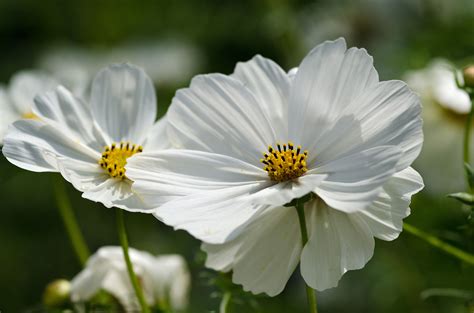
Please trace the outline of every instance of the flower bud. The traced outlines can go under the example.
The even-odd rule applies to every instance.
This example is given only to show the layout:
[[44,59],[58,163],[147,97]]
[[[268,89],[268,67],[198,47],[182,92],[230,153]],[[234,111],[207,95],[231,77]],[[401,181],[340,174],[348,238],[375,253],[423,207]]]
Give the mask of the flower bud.
[[470,65],[464,68],[463,73],[464,83],[466,87],[474,88],[474,65]]
[[51,308],[59,307],[67,303],[69,300],[71,288],[70,282],[64,279],[59,279],[52,282],[47,285],[43,295],[43,303],[46,307]]

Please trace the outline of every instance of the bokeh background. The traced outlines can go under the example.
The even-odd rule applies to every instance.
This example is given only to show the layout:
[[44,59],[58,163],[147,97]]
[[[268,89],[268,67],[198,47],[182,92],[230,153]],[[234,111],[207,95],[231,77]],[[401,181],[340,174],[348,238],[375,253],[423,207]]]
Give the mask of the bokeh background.
[[[381,79],[400,79],[410,70],[422,68],[434,58],[443,57],[461,67],[474,59],[474,1],[470,0],[291,1],[283,0],[249,1],[64,1],[0,0],[0,81],[7,85],[12,75],[20,70],[39,68],[61,76],[76,74],[76,79],[88,79],[103,65],[112,62],[132,61],[145,67],[155,81],[160,115],[164,114],[176,90],[186,86],[194,74],[212,72],[231,73],[236,62],[248,60],[257,53],[272,58],[287,69],[294,68],[311,48],[325,40],[345,36],[349,46],[365,47],[373,56]],[[42,291],[47,283],[57,278],[71,278],[80,270],[58,214],[52,188],[55,174],[37,174],[16,168],[0,156],[0,312],[39,312]],[[377,241],[375,255],[363,270],[346,273],[337,288],[318,293],[320,312],[387,312],[448,313],[469,312],[464,300],[450,297],[433,297],[422,300],[421,293],[432,288],[474,289],[474,270],[405,232],[394,242]],[[425,123],[426,144],[422,156],[415,166],[425,178],[426,190],[414,197],[411,215],[407,221],[466,251],[474,252],[473,224],[468,221],[468,213],[459,203],[446,198],[446,194],[464,189],[461,155],[462,127],[464,116],[438,109],[436,104],[425,100],[424,105],[436,118],[434,123]],[[126,214],[132,247],[156,253],[178,253],[185,256],[192,271],[193,279],[189,312],[214,312],[218,310],[220,289],[207,282],[217,274],[202,269],[203,257],[198,242],[182,231],[175,232],[147,214]],[[115,211],[81,198],[80,193],[68,186],[67,191],[92,251],[104,245],[116,244]],[[283,293],[275,298],[239,296],[231,312],[306,312],[306,300],[302,281],[297,270]]]

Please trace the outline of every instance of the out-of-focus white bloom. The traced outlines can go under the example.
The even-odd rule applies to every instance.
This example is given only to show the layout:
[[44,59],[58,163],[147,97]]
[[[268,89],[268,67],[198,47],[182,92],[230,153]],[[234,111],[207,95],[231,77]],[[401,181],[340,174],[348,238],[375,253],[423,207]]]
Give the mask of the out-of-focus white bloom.
[[[418,25],[428,10],[433,18],[451,25],[455,20],[460,18],[464,19],[474,12],[474,3],[470,0],[447,1],[441,0],[416,0],[404,1],[378,0],[361,0],[357,1],[343,0],[341,1],[326,1],[308,2],[308,5],[302,6],[294,19],[298,24],[298,29],[303,41],[307,46],[312,47],[315,43],[330,37],[342,36],[350,41],[363,42],[384,52],[391,53],[399,53],[402,46],[397,40],[404,40],[406,32]],[[385,40],[388,36],[392,40]],[[412,17],[407,19],[407,14]],[[401,19],[405,23],[400,23]]]
[[[442,59],[435,59],[422,69],[407,72],[404,77],[410,87],[421,96],[423,107],[422,113],[424,122],[423,127],[426,134],[423,148],[419,157],[415,163],[417,168],[425,179],[426,185],[426,191],[436,194],[445,194],[465,189],[464,179],[458,179],[464,175],[462,160],[462,138],[465,115],[469,110],[471,105],[467,93],[456,86],[453,65]],[[440,158],[444,160],[440,167]],[[474,153],[474,147],[471,147],[472,153]]]
[[36,95],[52,89],[56,87],[58,83],[53,77],[45,73],[37,71],[20,71],[12,77],[8,86],[7,87],[1,86],[0,89],[0,145],[3,141],[3,139],[10,124],[17,120],[27,118],[34,118],[35,116],[32,111],[34,101],[33,100]]
[[50,72],[53,73],[54,77],[64,86],[68,88],[73,94],[87,101],[89,100],[90,86],[91,81],[95,72],[92,73],[81,67],[77,64],[65,62],[63,65],[57,68],[51,68]]
[[[340,36],[344,37],[350,42],[362,43],[367,46],[376,49],[383,58],[383,52],[389,53],[397,47],[392,43],[401,37],[402,29],[407,26],[401,23],[400,20],[408,12],[413,11],[414,1],[400,2],[395,2],[388,0],[361,0],[356,2],[348,0],[343,0],[341,6],[341,2],[328,1],[318,2],[308,2],[309,4],[301,8],[296,19],[299,26],[299,33],[305,46],[311,48],[316,43],[326,39]],[[385,40],[389,36],[392,40]]]
[[[154,256],[150,253],[130,248],[129,252],[134,268],[148,305],[153,306],[158,306],[163,309],[167,308],[176,311],[184,310],[187,306],[191,280],[186,261],[179,255],[164,255]],[[139,305],[128,274],[121,247],[107,246],[99,249],[88,261],[85,268],[71,281],[71,298],[73,302],[87,302],[102,289],[115,297],[128,312],[139,312]]]
[[415,91],[419,93],[422,98],[433,101],[444,108],[459,114],[467,114],[470,110],[471,106],[471,102],[467,93],[463,90],[457,87],[454,73],[455,67],[445,60],[439,59],[433,61],[425,68],[420,70],[408,72],[405,78],[409,86]]
[[114,206],[131,211],[150,212],[139,197],[131,191],[131,181],[127,178],[124,167],[128,158],[145,150],[153,151],[166,148],[169,144],[165,132],[166,118],[156,121],[157,103],[153,83],[142,69],[128,64],[116,64],[103,69],[96,75],[91,88],[90,104],[83,101],[61,86],[57,87],[54,91],[36,97],[32,112],[38,119],[21,120],[12,124],[4,139],[3,153],[10,162],[24,169],[39,172],[58,172],[77,189],[83,192],[83,197],[103,204],[108,207]]
[[148,41],[124,44],[110,49],[98,50],[87,49],[76,47],[55,47],[45,53],[39,60],[39,67],[50,71],[53,73],[67,73],[67,76],[72,77],[74,73],[77,79],[81,79],[82,75],[91,77],[101,68],[113,63],[119,63],[128,62],[139,66],[145,69],[153,81],[161,85],[166,84],[175,84],[180,83],[188,79],[197,72],[201,64],[201,57],[198,49],[189,43],[177,40],[167,40],[163,41]]
[[[232,75],[211,74],[194,77],[189,88],[178,90],[167,113],[170,142],[180,149],[139,154],[127,164],[127,171],[134,183],[132,188],[148,203],[157,207],[155,215],[161,220],[177,229],[184,229],[205,242],[203,248],[208,254],[207,266],[222,271],[233,271],[233,281],[255,293],[264,292],[273,296],[282,291],[290,276],[301,261],[301,275],[311,287],[321,290],[336,286],[342,275],[349,270],[362,268],[373,255],[375,237],[385,240],[394,240],[402,230],[402,219],[408,215],[411,196],[423,187],[422,178],[410,166],[419,153],[423,140],[420,103],[418,97],[401,81],[380,81],[372,59],[364,49],[346,48],[345,39],[320,44],[306,56],[298,68],[287,73],[271,60],[258,56],[247,62],[238,64]],[[295,208],[284,205],[311,193],[314,198],[305,205],[309,242],[302,247],[298,218]]]
[[90,81],[85,77],[78,79],[74,73],[64,71],[63,75],[52,75],[44,71],[36,70],[24,70],[13,75],[8,86],[0,86],[0,144],[2,144],[4,136],[10,124],[17,120],[21,119],[36,118],[32,111],[33,109],[34,99],[36,95],[52,90],[60,84],[64,85],[72,90],[74,95],[82,97]]

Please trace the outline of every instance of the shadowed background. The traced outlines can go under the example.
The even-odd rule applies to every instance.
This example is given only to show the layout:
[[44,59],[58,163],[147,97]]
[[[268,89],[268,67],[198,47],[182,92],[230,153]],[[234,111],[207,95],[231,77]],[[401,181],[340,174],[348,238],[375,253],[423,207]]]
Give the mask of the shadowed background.
[[[90,75],[109,62],[138,61],[155,81],[160,116],[167,110],[176,89],[186,87],[195,74],[213,72],[231,73],[236,62],[245,61],[258,54],[271,58],[287,70],[295,66],[310,49],[325,40],[345,36],[349,46],[365,47],[374,57],[376,67],[382,80],[401,78],[406,71],[422,67],[435,57],[444,57],[461,66],[474,57],[474,4],[473,0],[336,1],[166,1],[36,1],[0,0],[0,81],[6,85],[15,72],[25,69],[39,68],[50,71],[72,71],[78,69]],[[72,278],[80,269],[71,248],[56,208],[52,187],[55,174],[41,174],[24,171],[13,166],[1,156],[0,164],[0,312],[29,312],[38,310],[44,285],[57,278]],[[403,233],[395,242],[376,241],[375,255],[364,269],[347,273],[340,282],[339,287],[318,294],[320,312],[388,312],[447,313],[468,312],[464,301],[456,298],[430,298],[422,301],[420,294],[430,288],[473,289],[474,269],[434,249],[407,233]],[[473,227],[468,225],[467,214],[458,203],[445,197],[446,193],[458,191],[464,179],[461,171],[445,171],[443,162],[461,162],[462,115],[454,119],[446,114],[445,121],[459,127],[459,150],[441,149],[442,155],[426,155],[434,160],[432,168],[424,169],[421,173],[433,171],[460,183],[455,185],[443,180],[426,181],[427,189],[415,197],[409,222],[473,254]],[[208,277],[216,274],[202,269],[204,255],[199,250],[199,242],[182,231],[175,232],[149,215],[126,213],[131,246],[154,253],[179,253],[185,256],[193,273],[193,282],[189,312],[209,312],[218,310],[220,289],[208,284]],[[115,211],[81,198],[80,193],[68,185],[68,193],[92,252],[104,245],[118,244],[115,226]],[[232,312],[306,312],[306,299],[298,269],[282,294],[274,298],[258,297],[255,304],[245,295],[239,296],[240,303],[233,304]],[[425,129],[425,136],[430,137],[431,129]]]

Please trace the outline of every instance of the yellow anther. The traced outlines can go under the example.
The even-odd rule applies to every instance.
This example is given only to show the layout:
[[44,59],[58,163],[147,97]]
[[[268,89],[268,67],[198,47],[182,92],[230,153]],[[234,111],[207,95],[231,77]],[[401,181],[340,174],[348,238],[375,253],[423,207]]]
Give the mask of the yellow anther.
[[277,149],[275,149],[271,146],[268,147],[268,154],[267,152],[263,154],[264,158],[260,160],[265,165],[263,170],[267,171],[271,180],[281,182],[291,180],[302,176],[307,170],[306,160],[308,155],[308,151],[301,152],[302,146],[297,146],[295,150],[295,146],[291,141],[286,144],[281,144],[277,141],[276,145]]
[[99,164],[111,177],[121,179],[126,178],[125,173],[126,172],[125,167],[127,163],[127,158],[135,154],[143,151],[142,147],[138,145],[132,144],[128,142],[120,142],[119,144],[115,143],[105,147],[100,160],[99,159]]
[[28,113],[24,113],[22,116],[23,119],[38,119],[38,116],[36,115],[32,112],[26,112]]

